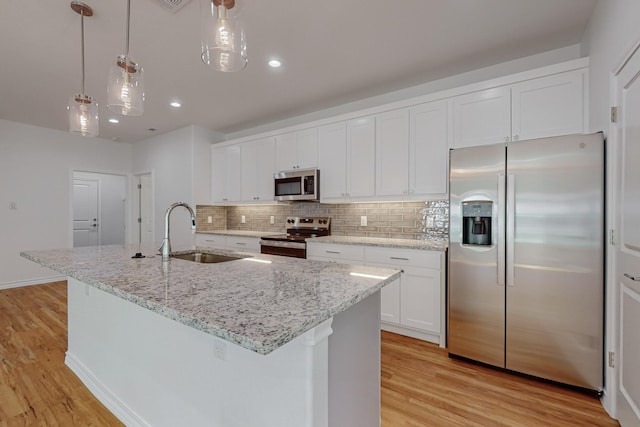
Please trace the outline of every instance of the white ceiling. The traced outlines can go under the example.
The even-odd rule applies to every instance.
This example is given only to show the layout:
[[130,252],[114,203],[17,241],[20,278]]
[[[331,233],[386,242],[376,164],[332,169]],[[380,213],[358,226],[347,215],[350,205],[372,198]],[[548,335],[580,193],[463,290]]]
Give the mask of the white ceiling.
[[[146,92],[145,112],[142,117],[122,117],[116,126],[106,121],[114,115],[105,107],[107,74],[111,61],[124,52],[126,0],[84,0],[94,11],[94,17],[85,18],[86,92],[100,103],[100,137],[132,142],[194,123],[226,133],[333,106],[501,62],[579,43],[597,0],[236,0],[247,31],[249,65],[238,73],[220,73],[207,68],[200,60],[200,0],[191,0],[175,14],[167,11],[155,0],[132,0],[131,57],[144,67]],[[0,0],[0,118],[61,130],[67,130],[66,107],[69,96],[80,92],[80,18],[65,0]],[[269,69],[266,63],[271,56],[280,57],[284,66],[278,70]],[[168,105],[171,100],[180,100],[184,106],[177,111]]]

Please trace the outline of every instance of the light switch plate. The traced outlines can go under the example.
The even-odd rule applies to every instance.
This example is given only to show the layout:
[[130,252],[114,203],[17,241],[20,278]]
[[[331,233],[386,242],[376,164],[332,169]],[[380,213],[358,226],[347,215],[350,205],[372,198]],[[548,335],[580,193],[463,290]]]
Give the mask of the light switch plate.
[[245,215],[241,215],[241,223],[244,224],[246,223],[246,219]]
[[212,222],[212,216],[208,216],[207,219],[207,221],[210,225]]
[[360,217],[360,225],[363,226],[367,226],[367,217],[368,216],[364,215]]

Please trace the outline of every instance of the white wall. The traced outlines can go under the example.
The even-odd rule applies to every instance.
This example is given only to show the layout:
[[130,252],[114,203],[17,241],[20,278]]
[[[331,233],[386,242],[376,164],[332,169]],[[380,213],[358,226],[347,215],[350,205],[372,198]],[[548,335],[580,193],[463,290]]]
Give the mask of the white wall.
[[634,42],[640,39],[640,0],[605,0],[598,2],[583,38],[583,54],[590,56],[590,126],[592,131],[608,131],[609,126],[610,96],[609,79],[613,70],[618,66],[623,58],[630,50]]
[[[195,211],[196,203],[210,203],[210,144],[216,142],[216,138],[222,139],[221,135],[197,126],[190,126],[134,143],[133,152],[133,174],[153,172],[154,184],[154,236],[159,245],[164,235],[164,217],[167,207],[174,202],[187,202]],[[171,215],[171,242],[174,247],[194,244],[190,226],[190,216],[185,208],[176,208]]]
[[101,239],[100,241],[101,245],[117,244],[122,245],[126,243],[126,204],[128,197],[127,175],[102,174],[86,172],[74,172],[74,177],[93,179],[99,181],[99,204],[100,208],[99,219],[99,224]]
[[[131,145],[98,138],[86,138],[59,131],[21,124],[0,119],[0,288],[36,283],[43,283],[60,275],[18,256],[21,250],[51,249],[72,246],[71,186],[73,170],[89,170],[98,172],[126,174],[130,173],[132,149]],[[17,209],[11,209],[11,203],[15,203]]]

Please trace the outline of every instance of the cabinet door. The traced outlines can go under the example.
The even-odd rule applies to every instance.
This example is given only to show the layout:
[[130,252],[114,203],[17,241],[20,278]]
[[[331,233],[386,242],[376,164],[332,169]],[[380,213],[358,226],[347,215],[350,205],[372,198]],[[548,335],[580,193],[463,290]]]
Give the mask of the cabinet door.
[[318,129],[316,128],[306,130],[297,133],[297,159],[296,166],[300,169],[318,168]]
[[453,136],[452,147],[456,148],[492,144],[509,141],[511,133],[511,122],[510,91],[509,87],[499,87],[455,97],[453,101]]
[[584,133],[584,113],[583,100],[584,74],[582,70],[536,79],[517,84],[512,87],[512,140],[537,138],[579,133]]
[[401,303],[401,324],[409,327],[439,334],[440,332],[440,299],[441,275],[440,271],[420,268],[405,267],[401,277],[401,293],[400,297]]
[[398,279],[382,288],[381,293],[381,321],[384,322],[399,325],[401,321],[400,316],[400,304],[401,300],[400,293],[400,285],[401,279]]
[[349,121],[347,125],[346,176],[346,194],[350,197],[360,197],[373,196],[375,193],[375,117],[367,117]]
[[218,235],[201,233],[196,233],[196,246],[200,246],[209,248],[226,249],[226,237],[222,235]]
[[286,134],[275,136],[276,168],[277,171],[295,170],[297,163],[297,137],[296,133]]
[[274,191],[273,177],[275,165],[275,151],[273,138],[264,138],[257,140],[243,143],[241,147],[242,173],[242,200],[246,202],[269,201],[273,201],[274,197],[273,191]]
[[212,147],[212,199],[213,203],[223,203],[227,201],[227,195],[226,182],[227,174],[226,151],[226,147],[222,147],[218,148]]
[[258,162],[256,168],[258,181],[256,186],[257,188],[257,199],[261,201],[274,201],[274,173],[276,172],[275,167],[275,145],[274,138],[269,137],[259,140],[257,144],[257,160]]
[[347,126],[345,122],[340,123],[324,126],[319,129],[319,167],[321,172],[320,177],[321,181],[320,190],[321,199],[341,198],[346,197],[347,149]]
[[226,248],[230,250],[244,251],[258,253],[256,252],[260,252],[260,238],[237,236],[226,236]]
[[410,133],[409,156],[409,194],[443,194],[447,192],[447,180],[448,148],[449,144],[448,137],[448,108],[449,104],[446,100],[419,105],[410,109]]
[[375,193],[379,196],[388,196],[408,194],[409,134],[409,109],[402,109],[388,112],[376,116],[376,184]]
[[214,203],[225,203],[231,201],[241,201],[241,152],[240,145],[230,145],[232,146],[216,147],[212,148],[212,197]]

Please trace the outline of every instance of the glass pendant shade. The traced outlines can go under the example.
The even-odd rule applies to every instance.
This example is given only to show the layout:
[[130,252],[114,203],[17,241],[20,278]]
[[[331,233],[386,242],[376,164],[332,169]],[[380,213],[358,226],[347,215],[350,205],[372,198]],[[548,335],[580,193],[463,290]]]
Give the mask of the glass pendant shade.
[[202,61],[207,65],[219,71],[228,72],[235,72],[243,69],[247,63],[246,39],[243,27],[234,10],[235,0],[201,0],[202,10]]
[[94,137],[98,135],[99,131],[98,104],[89,96],[78,94],[70,98],[68,105],[69,129],[71,133],[76,133],[88,137]]
[[107,91],[108,98],[107,103],[107,107],[112,111],[127,116],[142,116],[144,109],[144,87],[143,70],[141,66],[133,61],[128,57],[120,55],[110,68]]

